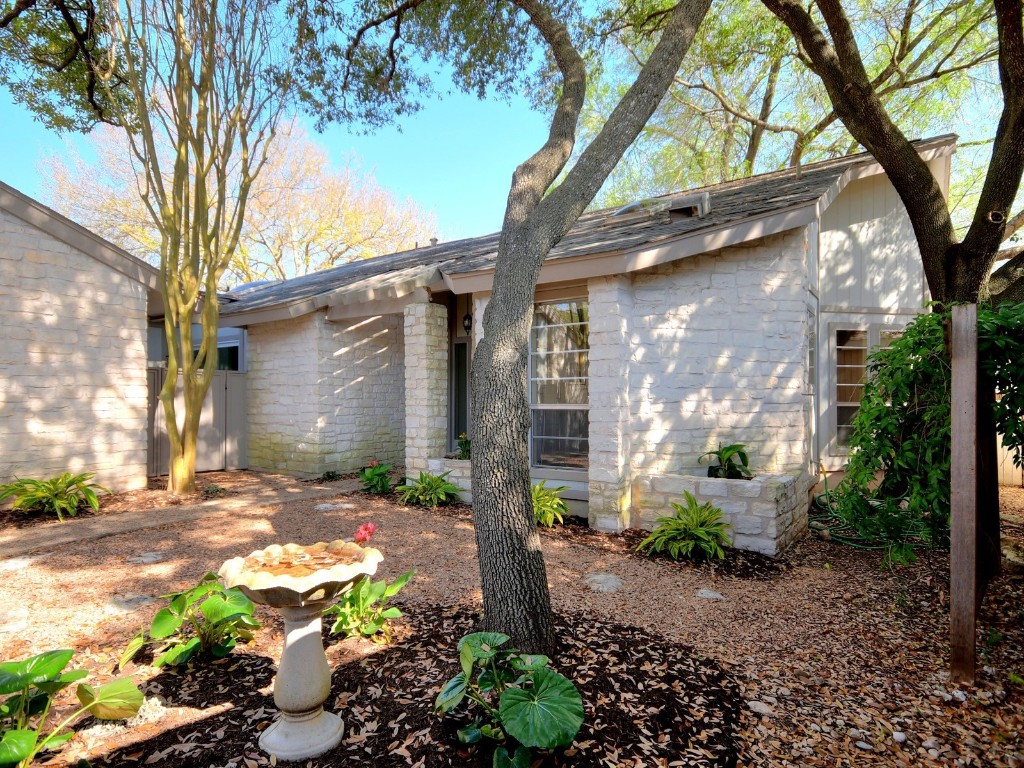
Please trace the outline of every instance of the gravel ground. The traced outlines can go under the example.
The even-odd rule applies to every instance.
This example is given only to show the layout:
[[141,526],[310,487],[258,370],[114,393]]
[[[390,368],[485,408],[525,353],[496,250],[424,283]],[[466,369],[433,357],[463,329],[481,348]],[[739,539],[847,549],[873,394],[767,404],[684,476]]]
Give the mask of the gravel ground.
[[[911,568],[882,569],[880,554],[806,538],[788,556],[785,568],[766,579],[743,579],[699,568],[679,567],[634,556],[613,537],[561,535],[557,528],[542,537],[554,607],[561,613],[583,612],[608,621],[649,630],[717,661],[738,686],[744,702],[739,725],[739,764],[760,766],[925,765],[1024,766],[1024,688],[1010,682],[1010,675],[1024,675],[1024,579],[1020,566],[1009,561],[984,602],[979,633],[982,667],[976,688],[951,686],[945,672],[948,649],[948,558],[935,552]],[[278,542],[310,542],[351,536],[360,523],[371,521],[379,526],[373,542],[386,556],[380,572],[390,579],[413,567],[418,574],[401,595],[410,606],[478,605],[480,598],[475,542],[468,514],[433,513],[341,491],[337,496],[270,506],[253,506],[204,521],[137,531],[0,563],[0,622],[16,630],[0,633],[0,659],[17,658],[54,647],[75,647],[77,663],[104,679],[127,639],[152,617],[161,594],[186,587],[227,559]],[[1024,490],[1002,489],[1007,532],[1019,537],[1024,529]],[[591,572],[613,572],[625,585],[616,593],[591,592],[582,579]],[[697,598],[701,588],[721,593],[724,601]],[[132,563],[140,554],[156,552],[157,562]],[[248,494],[262,482],[258,478],[235,489]],[[1022,552],[1019,538],[1009,546]]]

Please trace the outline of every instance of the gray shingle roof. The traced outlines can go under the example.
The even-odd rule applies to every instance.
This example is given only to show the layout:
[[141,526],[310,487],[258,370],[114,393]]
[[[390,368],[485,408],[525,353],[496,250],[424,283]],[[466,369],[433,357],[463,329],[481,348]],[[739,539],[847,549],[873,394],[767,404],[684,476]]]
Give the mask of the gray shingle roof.
[[[807,165],[798,171],[794,168],[659,197],[666,202],[707,192],[711,210],[702,218],[666,212],[649,216],[610,217],[617,208],[586,213],[548,255],[547,262],[581,256],[627,251],[650,244],[738,224],[742,221],[810,204],[820,199],[851,166],[874,161],[867,153]],[[382,289],[404,283],[429,285],[441,272],[452,275],[490,270],[496,261],[499,232],[351,263],[293,279],[224,295],[222,315],[266,309],[333,294]],[[950,143],[952,137],[938,137],[916,145]]]

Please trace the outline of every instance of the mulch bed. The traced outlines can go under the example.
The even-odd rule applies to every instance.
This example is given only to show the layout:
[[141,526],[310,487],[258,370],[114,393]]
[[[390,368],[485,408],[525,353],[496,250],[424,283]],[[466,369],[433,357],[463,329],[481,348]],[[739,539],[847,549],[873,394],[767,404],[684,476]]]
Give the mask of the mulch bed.
[[[571,747],[548,753],[536,752],[535,766],[700,766],[731,767],[737,764],[736,734],[742,702],[736,686],[713,660],[697,658],[687,649],[644,631],[579,614],[558,618],[557,628],[562,644],[557,669],[577,683],[585,704],[585,724]],[[327,706],[342,717],[347,727],[343,743],[325,756],[301,762],[307,768],[350,765],[483,768],[491,765],[493,745],[461,745],[455,732],[473,719],[465,709],[441,719],[431,709],[440,687],[458,671],[455,645],[459,637],[473,630],[479,617],[466,608],[432,609],[405,604],[406,615],[392,645],[367,649],[368,641],[351,639],[343,642],[356,650],[334,666],[333,683]],[[271,723],[275,710],[269,689],[274,667],[266,656],[247,648],[213,664],[161,671],[145,685],[146,695],[163,697],[164,716],[137,729],[113,733],[110,726],[94,724],[96,743],[91,750],[67,748],[61,762],[87,756],[93,766],[233,766],[237,768],[272,764],[257,746],[258,733]],[[281,634],[281,622],[269,622],[264,632]],[[82,741],[89,747],[91,726],[86,722]]]

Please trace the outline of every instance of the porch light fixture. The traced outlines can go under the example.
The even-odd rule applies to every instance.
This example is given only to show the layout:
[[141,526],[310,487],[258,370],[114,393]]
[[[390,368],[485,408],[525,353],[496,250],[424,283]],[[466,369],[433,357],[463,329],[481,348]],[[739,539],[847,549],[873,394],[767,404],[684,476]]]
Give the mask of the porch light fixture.
[[462,325],[465,332],[468,336],[471,332],[473,323],[472,320],[472,316],[470,313],[466,313],[462,319]]

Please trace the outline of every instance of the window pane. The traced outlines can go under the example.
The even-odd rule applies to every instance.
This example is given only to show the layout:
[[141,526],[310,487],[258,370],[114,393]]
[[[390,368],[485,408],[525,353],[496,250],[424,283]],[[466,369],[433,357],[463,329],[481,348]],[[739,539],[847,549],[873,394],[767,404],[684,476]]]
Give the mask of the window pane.
[[534,354],[532,358],[532,376],[539,379],[554,378],[586,378],[589,373],[589,350],[581,350],[570,352],[554,352]]
[[571,350],[586,350],[589,345],[589,324],[572,324],[564,325],[536,327],[532,328],[531,350],[538,353],[565,352]]
[[562,404],[581,405],[587,405],[589,401],[588,380],[584,379],[545,379],[531,381],[531,403],[537,405],[558,405]]
[[572,323],[589,323],[589,316],[588,307],[585,301],[577,300],[536,305],[533,324],[535,328],[548,325],[556,325]]
[[546,409],[532,411],[532,452],[534,465],[578,469],[586,469],[588,465],[589,445],[588,439],[589,429],[589,416],[586,410],[553,410]]

